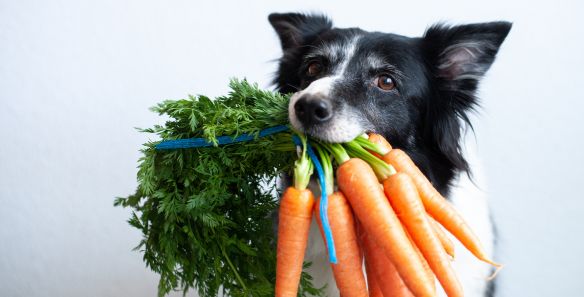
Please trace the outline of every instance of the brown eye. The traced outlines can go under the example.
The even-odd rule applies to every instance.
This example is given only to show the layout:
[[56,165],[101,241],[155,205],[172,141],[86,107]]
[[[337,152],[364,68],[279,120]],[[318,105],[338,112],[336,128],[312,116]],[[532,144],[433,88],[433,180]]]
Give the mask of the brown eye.
[[322,66],[320,63],[316,62],[312,62],[308,67],[307,74],[310,76],[315,76],[319,74],[322,70]]
[[391,90],[395,88],[395,84],[393,80],[390,76],[386,75],[380,75],[377,79],[377,83],[376,83],[379,88],[385,90]]

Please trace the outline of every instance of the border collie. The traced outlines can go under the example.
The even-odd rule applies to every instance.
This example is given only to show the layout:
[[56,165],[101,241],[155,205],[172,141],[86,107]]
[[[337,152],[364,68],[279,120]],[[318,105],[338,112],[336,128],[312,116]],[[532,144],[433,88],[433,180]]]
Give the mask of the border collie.
[[[495,22],[452,26],[441,24],[430,27],[422,37],[412,38],[394,34],[364,31],[358,28],[334,28],[330,19],[323,15],[291,13],[269,15],[269,20],[279,37],[283,51],[274,83],[281,93],[294,93],[289,103],[289,118],[293,127],[313,137],[330,142],[346,142],[367,131],[373,131],[386,137],[392,145],[407,152],[440,192],[451,200],[477,233],[492,256],[494,241],[494,232],[485,195],[469,179],[470,172],[469,157],[462,152],[464,128],[470,125],[468,113],[477,106],[476,92],[479,81],[492,64],[500,46],[511,29],[511,22]],[[474,258],[459,245],[454,266],[461,280],[466,296],[493,296],[494,283],[485,281],[492,271],[489,266]],[[339,296],[332,274],[322,239],[313,222],[305,260],[314,262],[310,272],[318,285],[327,284],[326,296]]]

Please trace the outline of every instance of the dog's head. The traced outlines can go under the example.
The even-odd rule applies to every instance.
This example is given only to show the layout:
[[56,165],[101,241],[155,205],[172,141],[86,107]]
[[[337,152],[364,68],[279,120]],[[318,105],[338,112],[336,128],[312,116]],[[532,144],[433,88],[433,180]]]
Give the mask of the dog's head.
[[459,141],[462,122],[468,122],[467,112],[477,104],[475,94],[478,82],[491,65],[500,46],[512,26],[508,21],[457,26],[437,25],[429,28],[423,37],[411,38],[393,34],[366,31],[356,28],[341,29],[332,27],[332,22],[325,16],[289,13],[285,14],[270,14],[269,20],[279,36],[283,50],[275,80],[278,90],[284,93],[296,93],[290,98],[289,117],[293,127],[321,140],[332,142],[346,142],[367,131],[374,131],[388,137],[394,146],[412,150],[422,149],[442,155],[458,169],[467,169],[465,161],[460,153]]

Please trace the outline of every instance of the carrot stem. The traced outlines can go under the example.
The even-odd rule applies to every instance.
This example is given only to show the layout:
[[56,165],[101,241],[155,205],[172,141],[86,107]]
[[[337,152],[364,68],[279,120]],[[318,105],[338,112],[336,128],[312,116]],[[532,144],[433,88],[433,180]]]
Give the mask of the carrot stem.
[[368,139],[363,136],[360,136],[356,138],[353,141],[358,144],[365,149],[376,153],[382,156],[388,153],[390,151],[386,149],[377,144],[372,142]]
[[341,144],[335,143],[331,143],[333,144],[327,144],[323,146],[330,151],[334,158],[336,162],[340,165],[344,163],[350,159],[350,158],[346,151]]
[[332,161],[330,156],[325,148],[321,145],[312,143],[315,148],[320,159],[322,164],[326,186],[326,194],[331,195],[334,191],[334,181]]
[[294,172],[294,182],[295,188],[299,190],[303,190],[307,188],[311,176],[313,172],[313,166],[307,154],[307,141],[306,137],[302,134],[298,133],[297,135],[301,142],[302,146],[302,151],[300,157],[295,161]]
[[369,152],[360,145],[357,141],[354,140],[343,144],[347,150],[348,154],[353,157],[359,158],[367,162],[371,166],[379,180],[382,181],[386,179],[390,176],[396,173],[396,170],[390,165],[386,163]]
[[233,272],[236,278],[240,284],[245,293],[246,292],[249,291],[248,290],[246,286],[238,272],[225,251],[224,247],[222,246],[220,246],[221,251],[226,261]]

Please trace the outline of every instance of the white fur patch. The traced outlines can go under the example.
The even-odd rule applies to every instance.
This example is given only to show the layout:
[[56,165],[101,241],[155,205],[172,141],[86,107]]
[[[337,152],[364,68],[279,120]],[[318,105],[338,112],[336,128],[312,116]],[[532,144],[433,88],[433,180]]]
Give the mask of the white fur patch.
[[[471,149],[472,143],[467,141],[468,150],[466,151],[465,156],[474,174],[473,179],[476,185],[464,174],[459,177],[454,184],[450,197],[451,201],[467,222],[480,240],[489,257],[493,258],[494,248],[494,237],[493,226],[491,221],[487,195],[485,191],[485,183],[482,164],[476,155],[474,149]],[[484,297],[487,286],[487,277],[491,275],[492,267],[488,264],[482,262],[477,259],[460,244],[456,239],[451,236],[451,238],[455,244],[455,259],[453,265],[456,272],[462,284],[466,296],[473,297]],[[447,296],[442,292],[442,296]]]
[[319,133],[318,138],[322,139],[323,141],[335,143],[340,143],[347,142],[352,140],[363,133],[367,130],[372,128],[364,124],[359,121],[359,116],[353,114],[349,111],[345,110],[341,110],[335,114],[329,128],[326,129]]
[[353,37],[353,38],[349,44],[343,47],[343,59],[338,65],[335,69],[335,75],[339,77],[340,77],[344,76],[348,65],[355,53],[357,43],[360,38],[358,35]]

